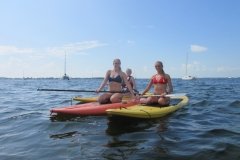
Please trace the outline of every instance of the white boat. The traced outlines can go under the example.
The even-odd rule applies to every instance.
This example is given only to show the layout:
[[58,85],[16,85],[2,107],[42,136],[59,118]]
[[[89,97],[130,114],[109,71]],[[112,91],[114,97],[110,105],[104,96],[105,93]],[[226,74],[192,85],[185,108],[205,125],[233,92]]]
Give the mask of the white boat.
[[182,80],[192,80],[196,79],[196,77],[188,75],[188,53],[187,51],[186,60],[186,65],[185,72],[185,76],[182,77]]
[[64,80],[69,80],[70,79],[68,75],[64,74],[65,75],[61,78]]
[[65,57],[64,70],[64,74],[62,78],[64,80],[69,80],[70,79],[68,75],[66,73],[66,54],[65,52]]
[[182,79],[183,80],[193,80],[197,78],[189,75],[185,75],[187,76],[183,76]]

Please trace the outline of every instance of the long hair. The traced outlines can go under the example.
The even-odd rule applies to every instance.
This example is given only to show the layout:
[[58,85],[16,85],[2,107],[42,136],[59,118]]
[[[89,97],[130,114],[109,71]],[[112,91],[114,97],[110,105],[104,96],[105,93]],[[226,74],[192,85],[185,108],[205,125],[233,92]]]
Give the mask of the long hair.
[[158,65],[162,66],[162,71],[164,75],[165,73],[163,69],[163,63],[160,61],[156,61],[155,64],[160,64]]
[[[113,60],[113,63],[119,63],[121,65],[121,60],[117,58]],[[120,67],[119,65],[119,70],[122,71],[121,66]]]

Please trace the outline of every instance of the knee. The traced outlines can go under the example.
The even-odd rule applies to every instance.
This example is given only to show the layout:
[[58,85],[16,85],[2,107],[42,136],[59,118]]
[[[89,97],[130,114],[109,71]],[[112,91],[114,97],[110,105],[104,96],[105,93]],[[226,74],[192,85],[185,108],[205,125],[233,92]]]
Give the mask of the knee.
[[109,99],[105,96],[100,96],[98,97],[98,101],[100,104],[104,104],[109,103]]
[[141,104],[146,104],[147,103],[147,99],[145,98],[141,98],[140,101]]
[[149,98],[142,98],[140,99],[140,103],[149,105],[150,103],[151,105],[152,101],[151,97],[147,97]]
[[117,103],[121,102],[121,98],[120,97],[112,96],[110,99],[111,102],[113,103]]
[[160,98],[158,101],[159,104],[165,106],[165,105],[169,105],[169,100],[167,99]]
[[99,96],[97,100],[99,103],[102,99],[102,96]]

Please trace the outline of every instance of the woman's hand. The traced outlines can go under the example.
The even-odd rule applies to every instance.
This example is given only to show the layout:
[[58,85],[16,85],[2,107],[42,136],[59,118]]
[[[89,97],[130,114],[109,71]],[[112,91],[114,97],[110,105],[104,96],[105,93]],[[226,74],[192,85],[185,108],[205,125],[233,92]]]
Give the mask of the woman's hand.
[[164,97],[169,93],[165,92],[161,94],[160,97]]
[[100,88],[99,88],[94,92],[99,93],[100,92]]

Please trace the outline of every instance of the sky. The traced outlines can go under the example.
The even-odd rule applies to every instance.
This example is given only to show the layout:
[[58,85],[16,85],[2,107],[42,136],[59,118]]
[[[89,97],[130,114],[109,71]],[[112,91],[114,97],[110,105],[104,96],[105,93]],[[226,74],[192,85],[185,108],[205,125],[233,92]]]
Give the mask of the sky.
[[239,63],[240,57],[240,0],[20,0],[0,0],[0,77],[18,78],[25,77],[31,77],[35,78],[44,77],[61,77],[64,73],[64,58],[66,53],[66,66],[67,74],[71,77],[104,77],[107,70],[114,68],[112,64],[115,58],[120,58],[122,63],[121,65],[123,72],[128,68],[132,69],[134,78],[149,78],[156,73],[154,66],[155,61],[163,61],[164,69],[172,78],[179,78],[185,75],[187,63],[187,74],[201,78],[204,77],[240,77],[240,67]]

